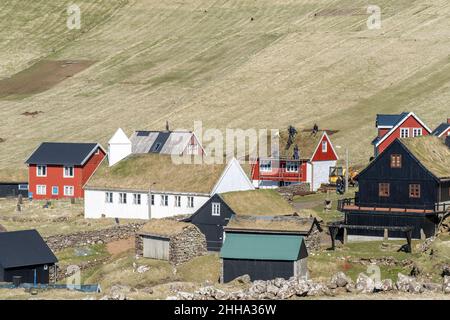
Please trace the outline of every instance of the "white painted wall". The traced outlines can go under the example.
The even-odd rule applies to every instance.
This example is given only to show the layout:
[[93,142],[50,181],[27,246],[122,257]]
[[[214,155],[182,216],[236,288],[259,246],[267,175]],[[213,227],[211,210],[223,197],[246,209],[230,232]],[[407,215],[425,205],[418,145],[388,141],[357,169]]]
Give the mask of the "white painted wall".
[[109,166],[112,166],[132,153],[132,143],[125,134],[122,129],[119,128],[114,135],[108,142],[108,160]]
[[314,161],[312,164],[312,170],[309,169],[308,171],[312,171],[313,176],[312,179],[313,180],[311,185],[312,189],[312,191],[317,191],[321,184],[327,184],[329,181],[329,168],[333,166],[336,166],[336,161]]
[[[127,192],[127,203],[123,204],[119,203],[119,192],[113,192],[113,203],[106,203],[106,191],[100,190],[85,190],[85,197],[84,201],[85,211],[85,218],[101,218],[103,214],[107,218],[138,219],[149,219],[148,200],[148,193],[141,193],[141,204],[137,205],[133,204],[133,192]],[[151,218],[161,218],[184,214],[192,214],[198,210],[209,198],[209,196],[194,196],[194,205],[191,209],[187,205],[187,195],[183,194],[179,194],[181,197],[181,207],[175,207],[175,194],[168,194],[168,206],[161,206],[161,193],[153,193],[155,198],[155,202],[151,209]]]
[[268,189],[272,189],[280,187],[278,181],[261,180],[253,180],[253,184],[255,188]]
[[219,180],[213,189],[211,195],[218,193],[224,193],[234,191],[239,191],[254,190],[255,188],[237,160],[234,157],[229,163],[223,173]]

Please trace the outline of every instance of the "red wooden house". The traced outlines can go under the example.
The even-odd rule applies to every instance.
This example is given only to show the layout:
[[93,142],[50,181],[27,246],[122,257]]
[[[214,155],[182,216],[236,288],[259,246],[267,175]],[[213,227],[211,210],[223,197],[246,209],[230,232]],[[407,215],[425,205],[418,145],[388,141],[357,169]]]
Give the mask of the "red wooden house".
[[315,191],[323,184],[328,183],[330,167],[335,167],[338,159],[338,155],[335,151],[328,134],[324,131],[318,131],[317,133],[307,132],[301,132],[296,134],[291,144],[287,147],[287,134],[280,133],[279,145],[281,150],[279,154],[272,153],[270,157],[259,157],[252,165],[252,180],[255,187],[262,188],[273,188],[292,184],[309,183],[311,191]]
[[404,112],[400,114],[378,114],[376,118],[376,126],[378,130],[378,135],[372,142],[374,149],[374,155],[375,157],[382,153],[396,138],[404,138],[429,135],[432,131],[412,112]]
[[36,149],[26,162],[29,169],[29,191],[31,196],[36,199],[84,198],[84,193],[82,187],[91,176],[104,158],[106,154],[105,150],[97,143],[56,143],[44,142]]
[[447,118],[447,123],[442,123],[431,133],[434,135],[445,140],[448,137],[450,137],[450,118]]

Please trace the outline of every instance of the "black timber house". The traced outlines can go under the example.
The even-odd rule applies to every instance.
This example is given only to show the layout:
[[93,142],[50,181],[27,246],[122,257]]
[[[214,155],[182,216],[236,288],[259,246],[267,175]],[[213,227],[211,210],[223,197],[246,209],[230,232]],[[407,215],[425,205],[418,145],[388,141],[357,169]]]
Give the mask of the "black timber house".
[[397,139],[383,152],[370,163],[358,176],[359,190],[353,199],[344,199],[339,201],[337,208],[345,214],[343,225],[349,226],[347,235],[376,236],[383,236],[387,230],[390,237],[404,237],[404,232],[398,228],[412,228],[411,236],[416,239],[435,235],[439,223],[444,214],[450,210],[450,150],[443,141],[433,136],[424,136],[412,138]]
[[36,230],[23,230],[25,231],[0,232],[0,282],[13,282],[14,277],[20,277],[20,283],[27,283],[48,284],[50,280],[50,270],[55,271],[55,265],[58,260],[40,235]]

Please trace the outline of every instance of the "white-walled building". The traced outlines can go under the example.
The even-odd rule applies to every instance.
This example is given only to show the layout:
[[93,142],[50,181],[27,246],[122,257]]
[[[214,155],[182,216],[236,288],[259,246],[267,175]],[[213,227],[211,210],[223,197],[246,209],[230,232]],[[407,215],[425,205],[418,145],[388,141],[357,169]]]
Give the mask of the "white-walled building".
[[234,158],[227,163],[217,164],[178,164],[173,162],[171,156],[152,153],[131,155],[112,166],[103,163],[94,174],[85,186],[85,218],[99,218],[103,217],[118,218],[140,219],[161,218],[179,215],[194,214],[213,194],[234,191],[253,190],[254,187],[238,161]]

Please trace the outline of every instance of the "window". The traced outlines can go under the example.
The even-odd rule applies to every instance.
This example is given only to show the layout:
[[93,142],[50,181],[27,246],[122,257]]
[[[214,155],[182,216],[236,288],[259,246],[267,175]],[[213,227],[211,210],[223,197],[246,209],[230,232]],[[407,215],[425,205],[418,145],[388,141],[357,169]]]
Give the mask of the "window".
[[162,143],[156,143],[154,150],[154,152],[155,152],[159,151],[161,144]]
[[127,194],[125,193],[119,193],[119,203],[122,204],[126,204],[127,202]]
[[409,128],[401,128],[400,131],[400,136],[401,138],[405,138],[409,137]]
[[44,165],[38,165],[37,168],[37,176],[40,177],[45,177],[47,174],[47,169],[46,171],[47,167]]
[[66,178],[70,178],[74,177],[74,167],[72,166],[64,166],[64,175],[62,175]]
[[72,186],[64,186],[64,196],[74,196],[74,187]]
[[390,163],[391,168],[401,168],[402,166],[402,156],[398,154],[392,154],[391,157],[391,165]]
[[44,265],[43,268],[44,270],[48,270],[48,265]]
[[136,205],[140,205],[141,203],[141,194],[133,194],[133,204]]
[[422,128],[414,128],[413,131],[413,137],[422,136]]
[[389,197],[390,195],[390,184],[388,183],[379,183],[379,196],[382,197]]
[[323,141],[322,144],[322,151],[323,153],[327,152],[327,148],[328,144],[327,141]]
[[421,191],[420,186],[420,184],[410,184],[409,187],[409,197],[412,198],[420,198]]
[[58,186],[53,186],[52,189],[52,195],[57,195],[59,194],[59,190]]
[[19,184],[18,186],[18,190],[23,190],[21,191],[28,190],[28,184]]
[[155,204],[155,195],[152,194],[150,197],[150,204],[153,205]]
[[168,195],[161,195],[161,206],[168,206]]
[[39,195],[46,195],[46,185],[37,185],[36,188],[36,194]]
[[181,207],[181,196],[175,196],[175,207]]
[[220,216],[220,203],[212,203],[212,216]]
[[270,160],[261,160],[260,167],[260,171],[266,172],[270,172],[272,169],[272,164]]
[[108,203],[113,203],[113,193],[111,192],[106,192],[105,195],[105,202]]
[[298,172],[298,162],[287,162],[286,165],[286,171],[289,172]]
[[100,148],[97,148],[96,152],[95,153],[96,155],[100,154]]
[[188,202],[187,203],[188,208],[193,208],[194,206],[194,197],[190,196],[188,197],[187,198]]

